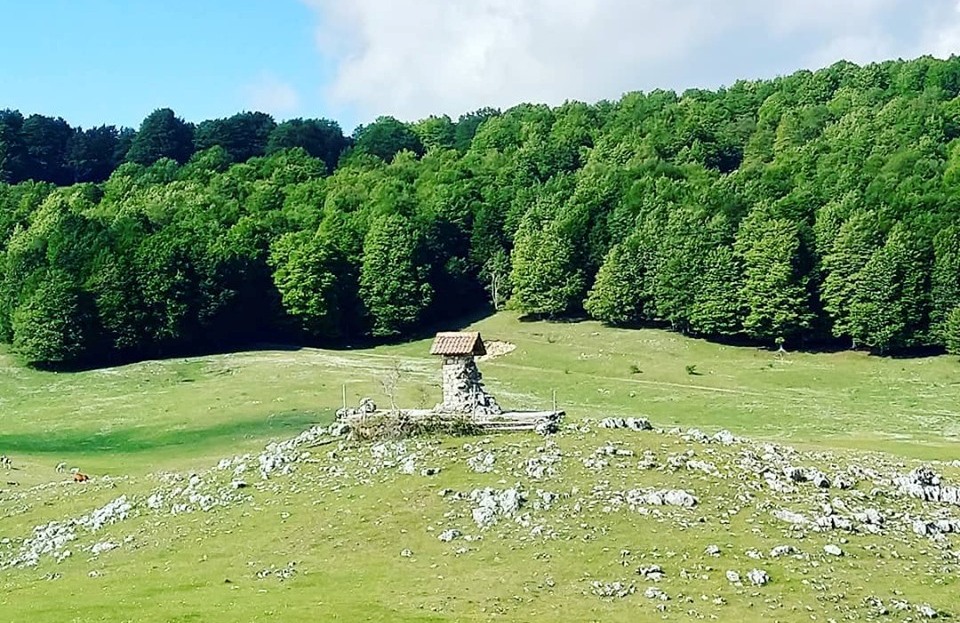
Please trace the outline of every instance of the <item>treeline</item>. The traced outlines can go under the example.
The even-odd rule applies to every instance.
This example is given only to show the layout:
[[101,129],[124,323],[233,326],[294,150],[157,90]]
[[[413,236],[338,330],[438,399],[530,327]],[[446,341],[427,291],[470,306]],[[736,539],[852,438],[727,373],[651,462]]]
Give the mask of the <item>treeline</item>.
[[0,110],[0,182],[15,184],[28,180],[53,183],[60,186],[104,182],[121,164],[130,163],[148,166],[166,157],[182,165],[195,154],[216,146],[222,147],[231,163],[242,163],[254,157],[272,154],[285,149],[302,148],[310,155],[323,161],[330,172],[335,168],[341,155],[360,138],[363,151],[386,158],[399,146],[421,155],[426,148],[442,144],[465,149],[477,126],[487,113],[483,111],[461,117],[456,124],[447,119],[431,118],[420,123],[416,132],[391,117],[381,117],[371,125],[358,127],[352,136],[346,137],[337,123],[326,119],[292,119],[278,124],[270,115],[260,112],[243,112],[227,118],[208,120],[195,125],[177,117],[174,111],[164,108],[155,111],[145,118],[138,130],[105,126],[86,129],[71,127],[64,119],[35,114],[25,117],[17,110]]
[[47,182],[62,186],[78,183],[99,183],[105,181],[121,164],[129,162],[148,166],[165,157],[182,164],[196,153],[214,146],[222,146],[232,162],[244,162],[252,157],[261,156],[287,148],[300,147],[312,155],[325,161],[331,169],[349,142],[336,123],[322,119],[296,119],[277,124],[269,114],[255,112],[240,113],[229,118],[210,120],[195,125],[178,118],[171,109],[159,109],[145,118],[138,130],[107,125],[93,128],[72,127],[64,119],[35,114],[25,117],[17,110],[0,110],[0,182],[15,184],[27,180]]
[[[35,365],[96,364],[274,339],[293,339],[324,343],[402,335],[490,302],[547,318],[586,314],[612,324],[631,326],[655,323],[689,334],[795,346],[835,343],[890,353],[933,347],[960,352],[960,59],[924,59],[859,66],[847,63],[767,81],[743,81],[717,91],[631,93],[616,102],[522,105],[506,111],[481,110],[456,121],[436,116],[411,125],[384,117],[345,138],[323,133],[326,149],[271,141],[284,125],[265,125],[257,132],[218,133],[202,142],[204,124],[150,143],[163,149],[134,150],[148,126],[146,122],[107,181],[60,187],[39,180],[0,186],[0,238],[3,242],[0,335]],[[191,153],[168,151],[173,144],[194,146]]]

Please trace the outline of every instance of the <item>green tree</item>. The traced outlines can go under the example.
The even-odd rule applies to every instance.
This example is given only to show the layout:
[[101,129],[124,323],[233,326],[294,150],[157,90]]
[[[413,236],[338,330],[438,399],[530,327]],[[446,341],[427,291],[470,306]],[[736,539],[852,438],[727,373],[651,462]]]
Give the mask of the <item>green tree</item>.
[[414,124],[412,128],[426,151],[438,149],[453,149],[456,143],[456,126],[447,115],[441,116],[431,116]]
[[881,353],[886,353],[923,344],[927,338],[929,311],[929,277],[930,259],[928,249],[915,233],[911,232],[899,222],[890,232],[884,245],[875,251],[860,273],[859,279],[861,287],[854,292],[850,306],[850,333],[857,342]]
[[267,151],[268,141],[277,126],[276,122],[270,115],[260,112],[244,112],[226,118],[204,121],[197,126],[193,138],[195,151],[202,151],[215,146],[223,147],[234,162],[244,162],[252,157],[264,155]]
[[369,125],[358,127],[355,133],[355,147],[357,151],[377,157],[386,162],[390,162],[396,154],[402,151],[410,151],[418,155],[424,153],[423,145],[415,132],[407,125],[392,117],[382,115]]
[[387,337],[401,334],[417,325],[433,298],[433,289],[427,281],[427,268],[420,260],[420,242],[418,233],[408,219],[400,215],[382,216],[373,222],[364,240],[363,255],[360,277],[360,297],[371,318],[371,334],[377,337]]
[[97,346],[100,356],[106,360],[122,359],[129,355],[145,352],[147,344],[143,333],[147,320],[138,277],[130,260],[122,252],[105,249],[98,256],[94,262],[85,287],[92,295],[101,331],[100,342]]
[[126,154],[126,161],[146,166],[151,165],[161,159],[169,158],[179,163],[185,163],[193,153],[194,127],[175,115],[174,111],[168,108],[163,108],[155,111],[144,119]]
[[40,115],[31,115],[24,120],[21,132],[26,151],[27,165],[25,177],[40,181],[47,181],[60,185],[68,184],[74,181],[67,164],[68,145],[75,132],[63,118],[53,118]]
[[647,308],[650,304],[650,294],[645,286],[646,270],[654,254],[654,249],[650,249],[642,232],[636,232],[621,243],[616,245],[609,251],[584,304],[584,308],[591,317],[613,325],[634,325],[653,316]]
[[11,183],[16,183],[25,179],[29,167],[27,150],[22,132],[24,119],[20,111],[6,109],[0,111],[0,182]]
[[526,218],[520,228],[512,255],[512,269],[510,280],[514,290],[511,304],[523,313],[554,317],[578,310],[586,293],[586,277],[577,262],[577,253],[573,242],[563,231],[558,221],[540,222],[535,218]]
[[302,148],[313,157],[321,159],[326,165],[328,172],[333,172],[341,155],[350,143],[344,136],[340,127],[336,122],[325,119],[304,119],[298,118],[282,122],[271,132],[266,149],[267,154],[287,149]]
[[803,251],[798,224],[786,220],[766,217],[761,211],[756,211],[742,224],[738,232],[735,251],[743,267],[744,276],[740,294],[746,313],[743,322],[744,330],[749,337],[773,343],[776,338],[790,339],[799,337],[811,326],[814,316],[810,308],[808,285],[809,276],[804,272],[801,258]]
[[740,297],[742,290],[742,273],[737,257],[729,246],[720,246],[710,251],[703,262],[702,273],[698,279],[693,303],[689,311],[689,320],[690,330],[696,334],[708,336],[733,336],[741,331],[744,318],[743,307]]
[[960,355],[960,307],[957,307],[948,314],[943,329],[943,338],[947,352],[954,355]]
[[828,254],[823,258],[823,266],[826,276],[823,282],[821,296],[824,308],[832,321],[832,331],[835,338],[851,334],[850,307],[858,291],[864,286],[861,282],[861,272],[877,249],[882,245],[882,237],[876,215],[870,212],[858,212],[853,215],[841,226]]
[[271,246],[270,264],[274,268],[273,280],[280,294],[284,310],[296,319],[307,333],[315,338],[326,339],[343,337],[354,323],[350,316],[356,313],[357,277],[352,266],[338,249],[322,236],[311,232],[286,233]]
[[119,133],[114,126],[101,126],[85,130],[78,128],[68,142],[66,152],[66,165],[74,183],[92,182],[97,183],[105,181],[124,158],[125,153],[117,155],[119,144]]
[[490,108],[484,108],[473,112],[462,115],[458,118],[455,128],[454,145],[459,151],[464,152],[468,149],[481,124],[488,119],[498,116],[500,113],[498,110]]
[[930,289],[932,307],[931,312],[931,328],[935,339],[941,339],[945,332],[948,319],[955,309],[960,307],[960,228],[956,225],[951,225],[938,233],[934,239],[934,258]]
[[47,273],[37,287],[17,308],[13,314],[14,349],[28,364],[38,366],[54,366],[78,362],[86,353],[91,336],[92,315],[83,292],[70,275],[62,271],[51,270]]

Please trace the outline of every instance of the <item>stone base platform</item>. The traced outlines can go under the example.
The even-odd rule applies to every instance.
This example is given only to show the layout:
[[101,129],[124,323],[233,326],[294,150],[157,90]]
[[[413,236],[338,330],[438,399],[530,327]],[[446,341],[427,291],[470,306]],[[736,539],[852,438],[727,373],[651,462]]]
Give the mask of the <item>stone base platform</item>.
[[562,418],[566,414],[562,411],[525,411],[505,412],[494,415],[471,414],[439,411],[435,410],[410,410],[404,409],[399,411],[379,410],[368,412],[352,412],[341,415],[337,421],[353,426],[362,427],[366,419],[396,416],[408,418],[413,421],[437,418],[464,419],[476,425],[484,431],[495,432],[531,431],[545,429],[549,432],[557,429]]

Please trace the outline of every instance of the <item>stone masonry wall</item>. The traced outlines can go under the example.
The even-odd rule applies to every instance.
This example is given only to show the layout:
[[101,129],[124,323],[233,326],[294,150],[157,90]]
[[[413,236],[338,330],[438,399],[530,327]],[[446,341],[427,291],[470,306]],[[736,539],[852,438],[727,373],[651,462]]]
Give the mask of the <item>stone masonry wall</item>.
[[438,407],[443,412],[483,415],[500,415],[502,411],[493,396],[486,392],[482,383],[482,376],[472,356],[466,357],[444,357],[442,372],[443,403]]

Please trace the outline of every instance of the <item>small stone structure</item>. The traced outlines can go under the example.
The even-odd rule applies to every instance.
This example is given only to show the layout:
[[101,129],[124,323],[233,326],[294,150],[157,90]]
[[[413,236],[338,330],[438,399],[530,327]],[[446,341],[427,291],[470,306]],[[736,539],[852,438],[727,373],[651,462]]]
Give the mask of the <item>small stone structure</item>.
[[474,358],[485,355],[486,351],[479,332],[441,332],[436,335],[429,353],[443,357],[442,372],[443,402],[436,408],[438,412],[486,416],[503,414],[502,410],[492,395],[483,388],[482,377]]
[[556,432],[564,414],[563,410],[541,411],[504,411],[483,386],[481,374],[474,359],[487,353],[484,343],[478,332],[442,332],[437,334],[430,350],[431,354],[442,357],[442,381],[443,401],[433,409],[395,409],[388,411],[379,410],[369,398],[363,399],[357,408],[344,407],[337,411],[337,422],[344,427],[365,426],[369,418],[384,417],[397,417],[412,421],[434,419],[438,417],[454,420],[466,419],[484,431],[536,431],[541,434]]

